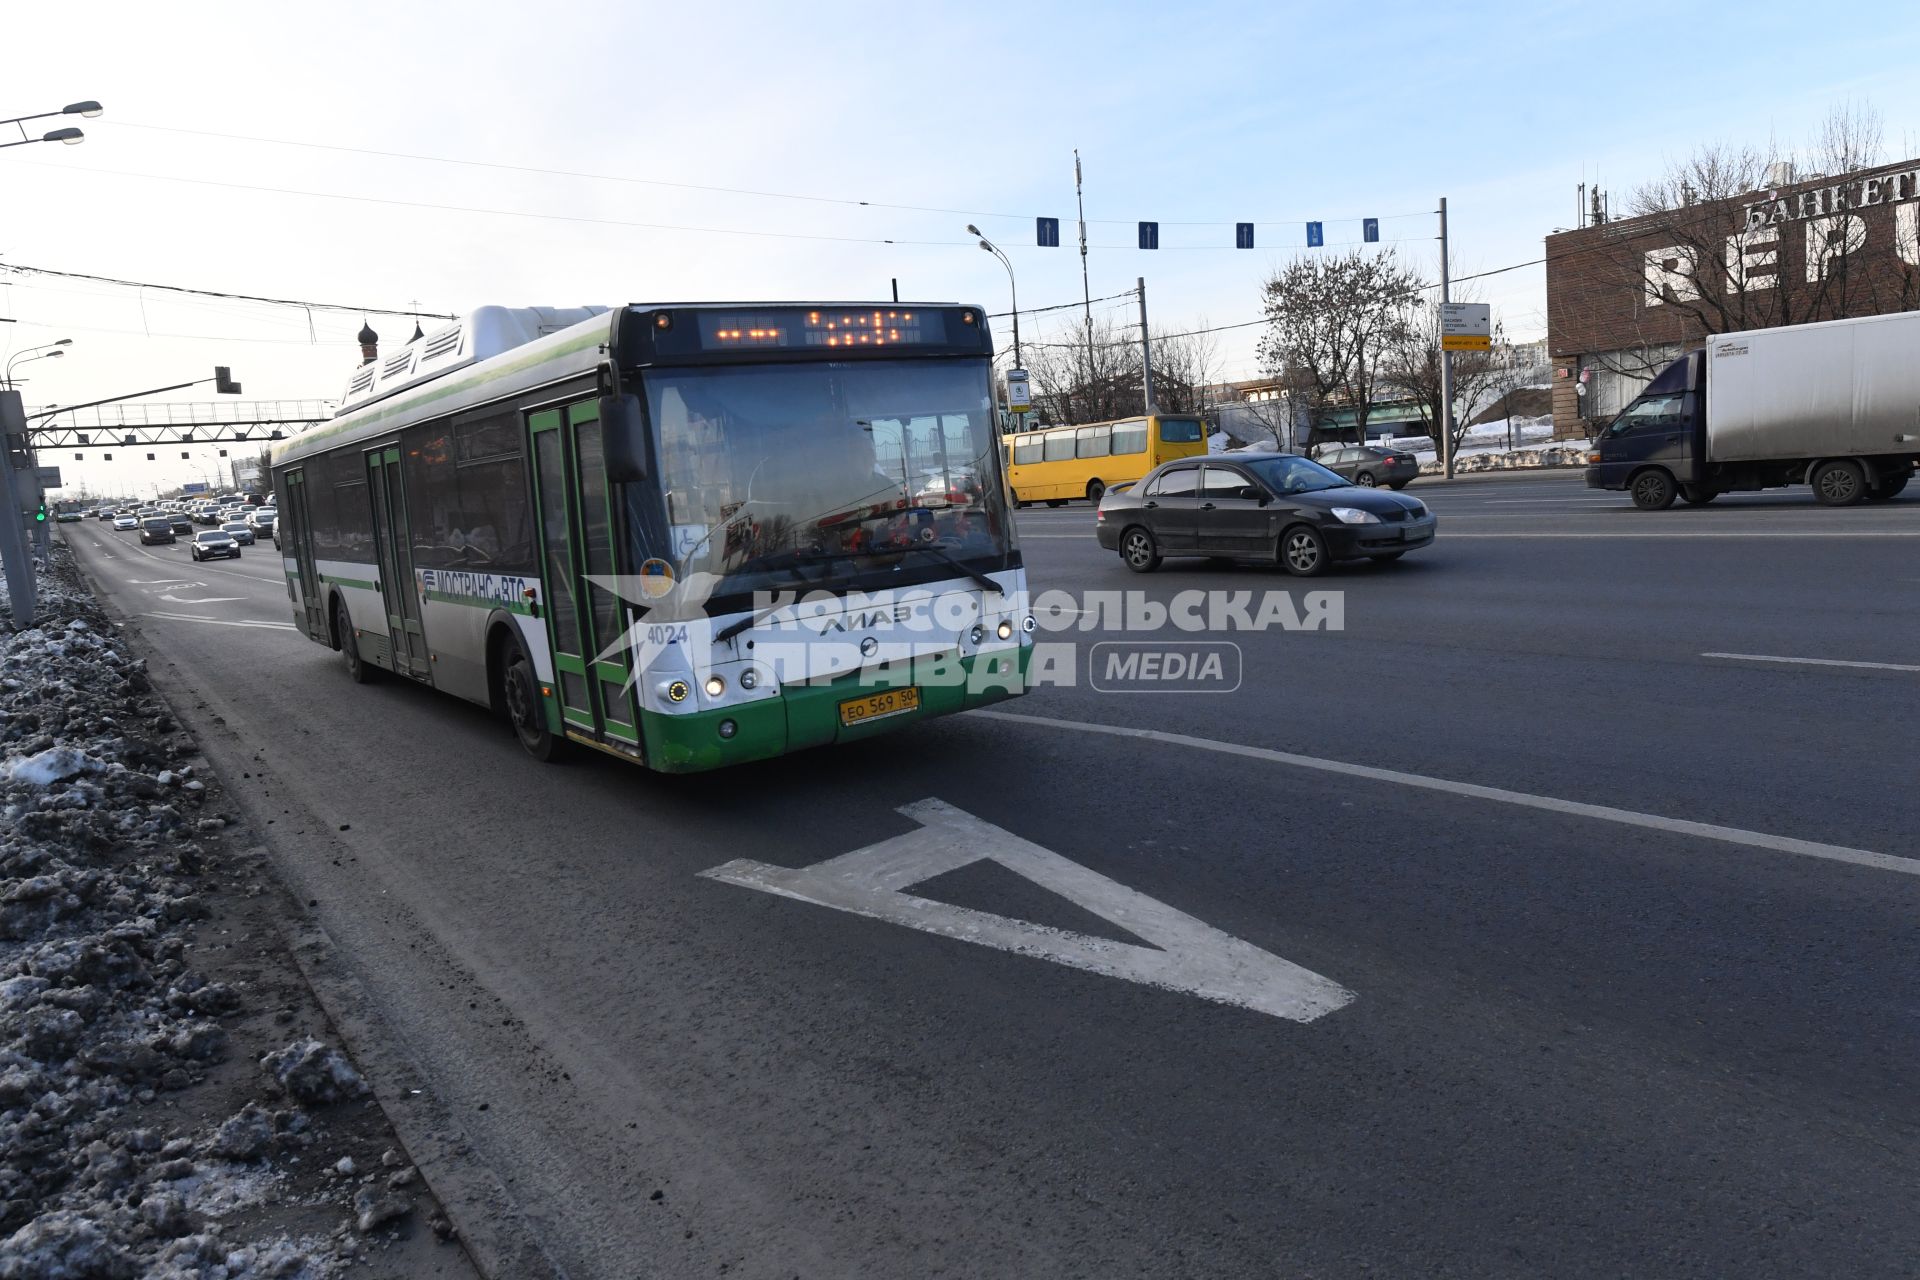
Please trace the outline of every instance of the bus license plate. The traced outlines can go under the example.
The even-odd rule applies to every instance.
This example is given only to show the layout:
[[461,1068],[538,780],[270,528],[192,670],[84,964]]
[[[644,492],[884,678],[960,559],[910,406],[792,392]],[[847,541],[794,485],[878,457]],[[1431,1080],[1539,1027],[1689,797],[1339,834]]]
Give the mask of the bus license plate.
[[893,689],[839,703],[839,713],[842,726],[849,726],[917,710],[920,705],[920,690],[916,687]]

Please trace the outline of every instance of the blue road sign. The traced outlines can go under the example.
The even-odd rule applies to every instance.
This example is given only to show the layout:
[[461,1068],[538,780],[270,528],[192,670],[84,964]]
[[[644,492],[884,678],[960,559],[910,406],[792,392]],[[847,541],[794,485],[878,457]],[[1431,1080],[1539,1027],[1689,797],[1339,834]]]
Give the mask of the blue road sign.
[[1317,221],[1306,222],[1307,247],[1322,247],[1324,243],[1322,222]]
[[1036,217],[1038,247],[1059,247],[1059,218]]
[[1363,242],[1379,242],[1379,220],[1375,218],[1364,218],[1363,223]]
[[1254,238],[1254,224],[1249,222],[1236,224],[1236,249],[1251,249],[1255,247]]
[[1158,222],[1141,221],[1138,225],[1139,248],[1143,250],[1158,250]]

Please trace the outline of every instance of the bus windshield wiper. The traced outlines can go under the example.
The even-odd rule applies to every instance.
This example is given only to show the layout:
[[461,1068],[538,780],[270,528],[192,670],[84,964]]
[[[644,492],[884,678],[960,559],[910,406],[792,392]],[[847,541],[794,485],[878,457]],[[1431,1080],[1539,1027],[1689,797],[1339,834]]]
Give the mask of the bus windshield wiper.
[[918,545],[908,548],[909,551],[929,555],[969,577],[984,587],[1005,596],[1005,590],[1001,584],[983,571],[962,562],[936,546],[928,545]]

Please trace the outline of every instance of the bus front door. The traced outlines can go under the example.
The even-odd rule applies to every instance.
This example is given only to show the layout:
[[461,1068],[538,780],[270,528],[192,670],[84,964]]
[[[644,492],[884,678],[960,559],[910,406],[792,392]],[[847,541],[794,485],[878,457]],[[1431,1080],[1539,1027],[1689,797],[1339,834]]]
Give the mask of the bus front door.
[[[283,567],[290,579],[290,588],[302,625],[311,639],[324,642],[327,634],[311,540],[308,495],[304,469],[296,469],[285,474],[285,494],[279,496],[280,508],[276,523],[276,535],[282,549]],[[287,559],[294,561],[291,567],[286,566]]]
[[561,716],[569,730],[635,751],[640,747],[621,603],[609,586],[619,573],[614,548],[615,519],[605,473],[602,434],[595,401],[535,413],[529,419],[543,566],[542,585]]
[[396,443],[372,449],[366,456],[375,540],[394,671],[400,674],[431,682],[429,659],[421,619],[421,603],[412,568],[409,527],[400,467],[400,449]]

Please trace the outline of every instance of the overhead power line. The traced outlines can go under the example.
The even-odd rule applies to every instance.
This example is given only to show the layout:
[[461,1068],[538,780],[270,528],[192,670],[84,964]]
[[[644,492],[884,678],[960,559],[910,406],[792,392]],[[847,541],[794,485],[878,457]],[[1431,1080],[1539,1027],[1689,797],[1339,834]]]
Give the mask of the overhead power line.
[[[1036,215],[862,199],[848,196],[829,196],[631,176],[387,150],[329,143],[213,131],[119,120],[112,127],[127,128],[417,162],[712,193],[832,205],[1006,220],[1030,220]],[[1200,221],[1162,221],[1159,225],[1186,227],[1226,227],[1247,219],[1220,219]],[[1257,227],[1305,226],[1310,219],[1251,219]],[[1434,216],[1430,210],[1381,216],[1378,221]],[[1135,225],[1132,219],[1087,219],[1088,224],[1118,226]],[[1313,219],[1322,222],[1361,222],[1361,216],[1345,217]]]
[[90,281],[122,287],[208,297],[231,301],[242,301],[365,315],[377,314],[426,318],[458,318],[450,314],[410,309],[349,305],[297,299],[253,295],[182,286],[135,281],[80,272],[37,267],[24,264],[0,264],[0,272],[18,272],[46,276]]
[[[1184,332],[1154,334],[1155,341],[1202,335],[1268,324],[1269,318],[1264,318],[1206,327]],[[1488,277],[1543,264],[1547,259],[1543,258],[1468,275],[1452,277],[1452,283]],[[1030,341],[1022,345],[1039,348],[1066,348],[1077,349],[1084,346],[1083,342],[1059,343]],[[1036,313],[1082,307],[1082,303],[1070,303],[1057,306],[1035,309]],[[1135,292],[1130,290],[1110,297],[1133,297]],[[1423,286],[1423,291],[1439,288],[1437,283]],[[1130,344],[1138,339],[1124,339],[1122,344]],[[1133,324],[1126,327],[1137,329],[1139,325]],[[1095,303],[1110,299],[1094,299]],[[994,318],[1008,314],[999,312]],[[1032,314],[1024,309],[1021,314]]]

